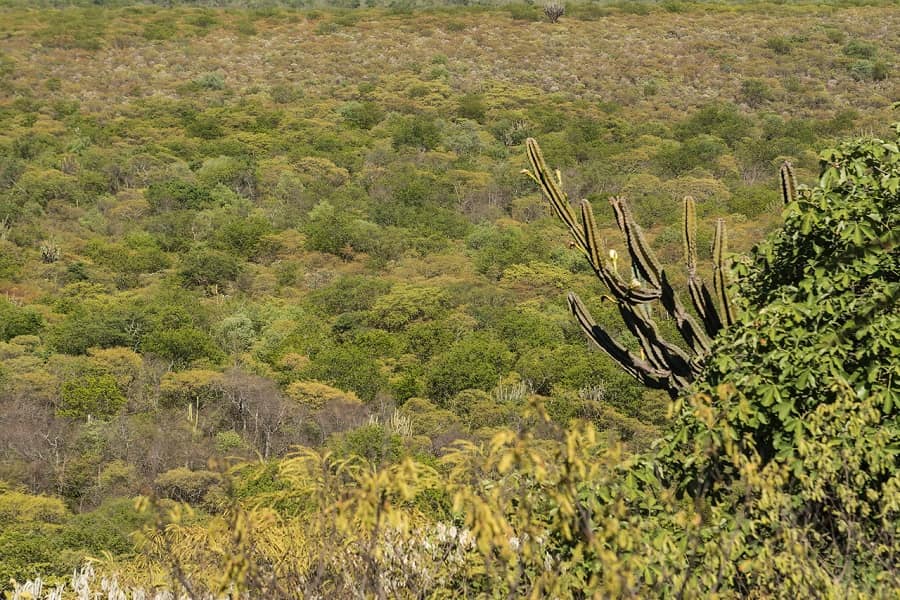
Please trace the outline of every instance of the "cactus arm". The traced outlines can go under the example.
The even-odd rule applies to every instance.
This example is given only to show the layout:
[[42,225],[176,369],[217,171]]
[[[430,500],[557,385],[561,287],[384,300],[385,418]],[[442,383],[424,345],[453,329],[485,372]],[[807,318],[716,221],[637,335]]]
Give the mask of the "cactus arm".
[[534,170],[526,173],[538,183],[557,215],[567,226],[575,239],[576,244],[587,253],[587,246],[585,235],[569,202],[568,197],[561,188],[560,182],[561,176],[557,171],[555,181],[547,166],[537,142],[532,138],[527,138],[526,145],[528,158]]
[[607,272],[611,275],[615,274],[614,270],[604,268],[604,262],[605,258],[602,253],[601,244],[597,234],[597,229],[592,207],[590,203],[586,200],[582,200],[581,207],[581,212],[583,228],[585,234],[586,246],[586,251],[589,261],[593,265],[597,265],[602,271]]
[[660,301],[664,309],[674,318],[676,327],[683,339],[695,354],[704,355],[710,350],[711,340],[683,305],[663,270],[661,274],[661,292]]
[[634,303],[645,303],[659,298],[661,293],[659,289],[652,289],[641,287],[633,287],[623,281],[614,269],[607,268],[602,253],[601,245],[597,236],[597,229],[591,204],[587,200],[583,200],[581,207],[583,230],[585,234],[586,248],[585,252],[595,273],[619,300]]
[[633,264],[642,278],[648,281],[655,287],[660,287],[660,273],[662,269],[645,240],[640,227],[636,224],[625,200],[618,197],[612,197],[609,201],[614,211],[617,224],[620,230],[625,236],[627,245]]
[[713,259],[714,263],[713,268],[714,273],[713,278],[714,290],[720,304],[725,326],[730,326],[736,322],[734,311],[727,293],[727,284],[726,275],[725,256],[727,249],[727,240],[724,219],[717,219],[715,234],[713,245]]
[[650,318],[638,311],[639,306],[620,302],[618,306],[621,317],[629,330],[638,340],[649,362],[658,369],[665,369],[669,371],[676,387],[684,387],[692,378],[694,374],[689,356],[677,346],[666,341],[660,334],[654,321]]
[[547,165],[539,146],[534,138],[527,138],[526,142],[527,156],[533,170],[524,172],[539,185],[554,211],[567,227],[572,235],[576,244],[586,255],[596,274],[617,297],[633,302],[649,302],[659,297],[659,290],[635,290],[622,280],[613,270],[606,268],[597,234],[597,230],[590,203],[582,201],[582,223],[579,222],[561,185],[561,174],[557,170],[554,176]]
[[547,165],[536,141],[529,137],[526,144],[532,171],[525,171],[541,188],[556,214],[566,225],[580,250],[585,253],[598,278],[619,298],[632,302],[648,302],[658,298],[661,292],[657,289],[634,289],[621,279],[613,270],[606,267],[590,203],[583,200],[581,214],[582,219],[580,224],[561,185],[561,175],[558,170],[553,175]]
[[620,198],[611,198],[610,203],[615,211],[617,223],[625,236],[631,258],[639,273],[661,291],[660,301],[667,312],[675,319],[677,328],[683,339],[695,353],[700,354],[707,352],[710,346],[710,339],[687,311],[679,299],[644,238],[641,230],[631,215],[626,202]]
[[723,327],[711,293],[697,272],[696,227],[696,211],[694,199],[690,196],[686,196],[683,201],[683,235],[685,260],[688,271],[688,289],[692,303],[700,318],[706,333],[710,338],[714,337]]
[[694,198],[690,196],[685,196],[683,200],[683,240],[686,266],[690,274],[696,273],[697,267],[696,234],[696,210]]
[[644,385],[654,389],[663,389],[671,391],[671,372],[666,369],[660,369],[631,352],[595,322],[589,311],[577,295],[571,292],[568,296],[569,305],[579,324],[591,340],[624,370]]
[[[586,201],[581,202],[580,220],[563,189],[560,172],[550,172],[536,140],[529,138],[526,143],[528,158],[533,171],[523,171],[536,182],[549,201],[554,212],[567,226],[577,247],[584,253],[598,278],[608,287],[626,327],[640,344],[641,356],[636,356],[594,321],[584,305],[575,294],[568,295],[570,308],[586,334],[628,373],[649,387],[666,390],[674,396],[698,376],[704,358],[710,350],[711,340],[723,327],[735,322],[732,304],[728,301],[725,263],[726,245],[724,221],[718,220],[714,245],[714,277],[712,294],[697,272],[696,231],[696,211],[693,199],[685,197],[683,230],[690,297],[701,323],[688,312],[676,294],[665,271],[656,258],[624,199],[610,198],[618,227],[625,237],[634,275],[628,283],[617,274],[615,254],[607,259],[598,232],[591,204]],[[652,300],[659,300],[663,308],[675,321],[677,330],[691,351],[687,351],[662,339],[649,307]],[[796,187],[789,164],[782,168],[782,189],[785,198],[796,199]]]
[[798,196],[796,181],[791,162],[785,161],[782,165],[779,172],[781,185],[783,203],[786,205],[796,200]]
[[704,282],[697,276],[689,276],[688,283],[688,288],[691,300],[693,305],[699,314],[707,336],[711,338],[716,336],[723,326],[718,312],[715,307],[715,302],[712,295]]

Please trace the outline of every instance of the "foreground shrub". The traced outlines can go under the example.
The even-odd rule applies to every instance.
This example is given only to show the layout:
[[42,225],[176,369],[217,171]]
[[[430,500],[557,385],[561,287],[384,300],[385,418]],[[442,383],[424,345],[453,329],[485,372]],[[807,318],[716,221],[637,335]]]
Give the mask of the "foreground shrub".
[[[739,508],[681,500],[655,477],[653,463],[606,444],[591,426],[574,426],[551,440],[536,436],[534,426],[548,426],[539,408],[527,416],[520,432],[501,431],[486,445],[460,444],[434,468],[408,459],[376,468],[368,462],[304,450],[280,464],[279,477],[287,486],[256,497],[250,510],[237,505],[202,528],[182,521],[184,513],[172,512],[169,526],[145,532],[140,551],[157,564],[190,564],[194,593],[227,589],[242,590],[242,597],[306,597],[329,591],[343,597],[484,597],[490,594],[515,597],[694,597],[799,596],[888,597],[897,584],[883,566],[841,574],[823,561],[791,506],[791,496],[780,491],[777,479],[753,470],[752,461],[745,464],[746,475],[734,489],[742,499]],[[387,438],[378,427],[361,428],[351,443],[380,463]],[[765,538],[754,533],[768,515],[779,514],[780,526],[765,529]]]
[[[790,495],[796,526],[810,529],[809,539],[827,561],[848,561],[865,573],[896,560],[900,506],[896,493],[900,486],[900,398],[893,382],[900,376],[900,314],[897,309],[900,292],[898,247],[900,226],[900,127],[894,140],[861,139],[821,153],[822,175],[816,188],[801,190],[798,200],[786,207],[784,227],[752,252],[746,262],[738,267],[744,319],[717,339],[695,397],[681,399],[676,405],[676,424],[666,452],[672,467],[672,478],[683,490],[717,499],[731,498],[734,480],[742,477],[749,463],[762,470],[758,476],[778,481],[778,490]],[[766,512],[767,526],[778,527],[777,514]],[[767,511],[782,510],[760,499]]]

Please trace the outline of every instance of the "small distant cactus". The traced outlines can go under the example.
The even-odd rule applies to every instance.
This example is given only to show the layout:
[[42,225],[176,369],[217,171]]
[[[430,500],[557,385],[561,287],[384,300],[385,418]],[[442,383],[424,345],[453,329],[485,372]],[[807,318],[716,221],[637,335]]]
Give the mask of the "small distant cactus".
[[550,23],[557,23],[559,19],[565,13],[565,7],[557,2],[551,1],[544,6],[543,11]]
[[57,262],[61,256],[61,251],[58,245],[52,241],[47,241],[40,246],[40,251],[42,262],[49,264]]

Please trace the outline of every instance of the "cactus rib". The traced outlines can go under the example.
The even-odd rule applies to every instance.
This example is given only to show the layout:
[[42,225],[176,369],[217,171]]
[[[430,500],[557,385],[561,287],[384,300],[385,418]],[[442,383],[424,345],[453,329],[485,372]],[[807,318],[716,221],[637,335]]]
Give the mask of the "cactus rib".
[[699,315],[707,335],[712,338],[721,330],[722,324],[711,293],[697,271],[696,234],[696,213],[695,200],[690,196],[686,196],[683,200],[683,235],[685,258],[688,271],[688,289],[693,306]]
[[779,172],[781,185],[783,203],[786,205],[796,200],[798,196],[797,191],[797,187],[792,165],[789,161],[785,161],[782,165]]
[[735,316],[727,292],[727,287],[725,257],[727,250],[727,240],[724,219],[717,219],[713,247],[713,276],[714,290],[720,304],[724,318],[724,323],[727,327],[735,323]]

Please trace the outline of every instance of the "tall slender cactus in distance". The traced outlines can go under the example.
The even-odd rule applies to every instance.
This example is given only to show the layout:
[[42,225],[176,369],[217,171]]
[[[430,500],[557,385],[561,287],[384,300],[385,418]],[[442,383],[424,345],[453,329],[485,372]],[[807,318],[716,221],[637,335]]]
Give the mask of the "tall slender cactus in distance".
[[[538,184],[557,216],[564,222],[574,239],[574,243],[586,256],[597,277],[606,285],[628,330],[640,342],[641,354],[637,355],[595,322],[582,300],[574,293],[568,293],[569,306],[585,333],[628,373],[650,388],[666,390],[673,398],[695,379],[710,348],[712,339],[722,328],[735,323],[734,309],[727,293],[726,234],[724,219],[717,220],[713,245],[713,289],[712,294],[697,272],[696,231],[696,209],[694,199],[688,196],[683,199],[683,236],[690,299],[700,322],[685,308],[634,219],[626,201],[618,196],[609,199],[619,230],[623,233],[635,276],[629,283],[618,275],[615,250],[604,254],[591,204],[586,200],[580,202],[580,216],[576,213],[563,189],[561,172],[549,170],[536,140],[528,138],[526,142],[528,159],[533,170],[522,171]],[[673,321],[688,350],[663,339],[647,306],[657,300]],[[796,186],[791,165],[787,162],[781,168],[782,192],[785,204],[796,199]]]

